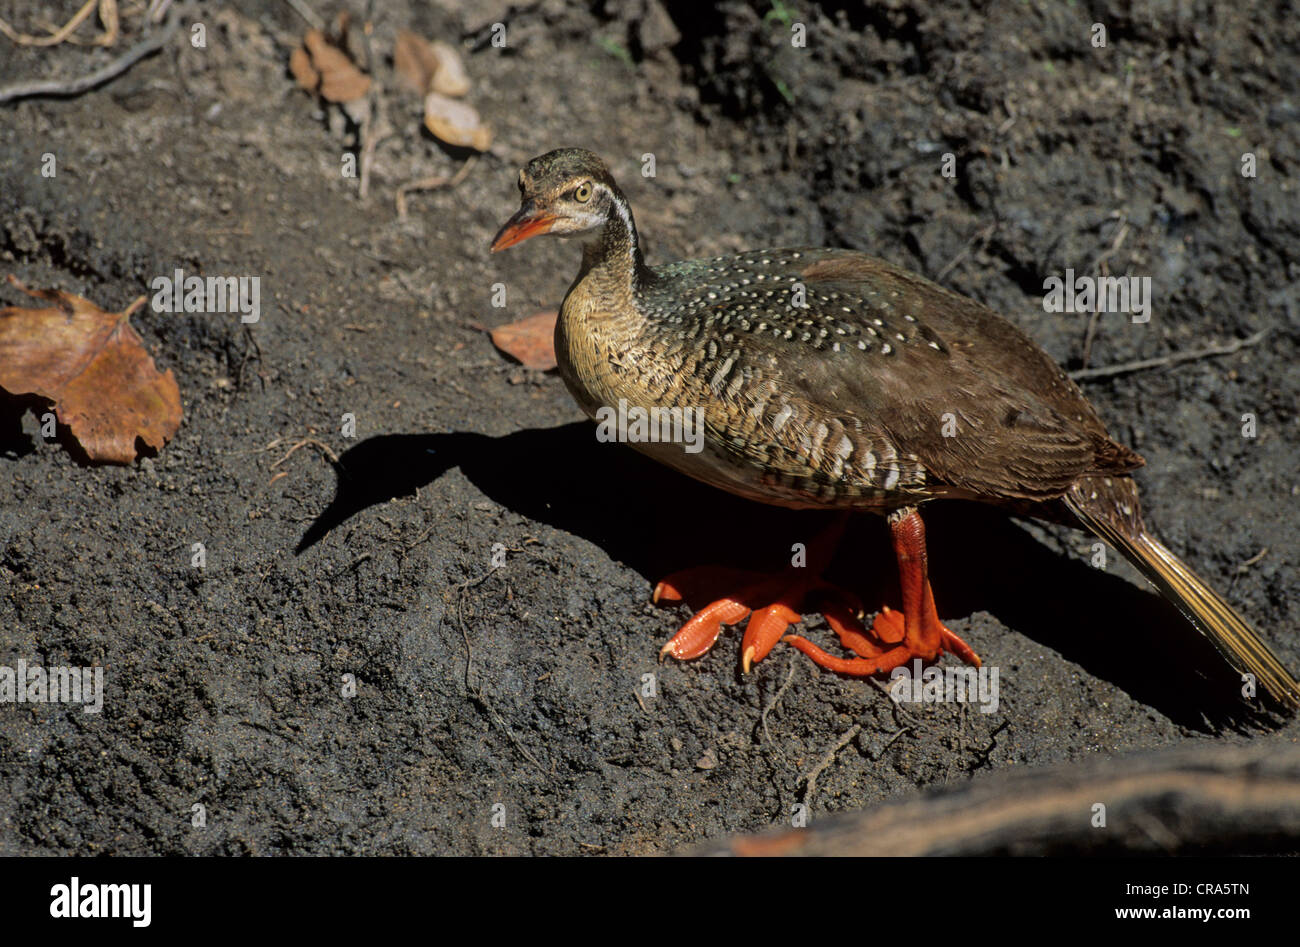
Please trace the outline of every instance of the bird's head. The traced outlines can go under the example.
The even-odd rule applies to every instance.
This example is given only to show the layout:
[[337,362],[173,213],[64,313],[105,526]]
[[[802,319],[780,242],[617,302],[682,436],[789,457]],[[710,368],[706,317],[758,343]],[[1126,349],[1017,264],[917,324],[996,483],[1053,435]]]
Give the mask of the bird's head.
[[594,153],[583,149],[567,148],[556,150],[532,159],[519,173],[518,185],[521,193],[520,209],[502,226],[492,244],[492,252],[506,249],[540,233],[567,236],[597,232],[603,228],[612,215],[626,208],[626,203],[601,159]]

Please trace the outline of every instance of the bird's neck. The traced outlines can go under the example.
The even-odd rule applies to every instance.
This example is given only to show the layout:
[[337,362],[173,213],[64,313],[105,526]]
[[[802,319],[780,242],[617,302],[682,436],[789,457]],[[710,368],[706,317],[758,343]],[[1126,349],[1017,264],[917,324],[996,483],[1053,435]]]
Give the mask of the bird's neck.
[[629,373],[636,360],[634,354],[647,322],[640,302],[641,294],[655,277],[643,262],[632,214],[623,196],[615,191],[615,201],[605,225],[584,241],[582,266],[563,303],[555,331],[555,345],[560,374],[573,396],[591,417],[601,405],[616,405],[620,397],[636,400],[639,394],[630,387]]
[[582,266],[575,284],[584,282],[596,293],[607,293],[616,298],[630,300],[650,276],[642,255],[637,231],[630,206],[622,193],[615,189],[609,215],[605,224],[584,243]]

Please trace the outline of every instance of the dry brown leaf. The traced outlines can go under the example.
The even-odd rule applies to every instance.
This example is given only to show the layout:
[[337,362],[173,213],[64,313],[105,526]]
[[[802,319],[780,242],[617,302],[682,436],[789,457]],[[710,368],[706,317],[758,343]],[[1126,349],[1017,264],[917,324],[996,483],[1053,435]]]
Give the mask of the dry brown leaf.
[[172,371],[160,372],[128,319],[146,300],[142,296],[121,313],[106,312],[81,296],[61,291],[29,289],[11,275],[8,281],[32,297],[53,304],[47,308],[0,307],[0,387],[16,395],[34,394],[54,402],[57,419],[66,425],[92,461],[127,464],[136,459],[136,438],[157,451],[177,432],[182,416],[180,393]]
[[394,68],[396,73],[411,90],[423,95],[431,90],[433,76],[438,68],[438,61],[428,42],[418,35],[408,30],[401,30],[397,35],[394,46]]
[[422,95],[432,91],[443,95],[457,97],[465,95],[472,87],[460,55],[454,47],[442,41],[428,41],[411,31],[403,30],[397,36],[394,48],[394,68],[407,86]]
[[485,151],[491,146],[492,136],[490,128],[482,124],[479,114],[473,107],[435,92],[430,92],[425,99],[425,124],[429,131],[442,141],[456,146],[473,148],[478,151]]
[[314,92],[320,84],[320,73],[313,67],[311,57],[305,47],[297,47],[291,54],[289,64],[290,70],[299,86],[305,90]]
[[554,369],[557,364],[554,346],[554,334],[558,313],[554,311],[546,311],[491,330],[490,334],[493,344],[499,349],[517,360],[527,368],[544,371]]
[[323,32],[312,28],[305,34],[302,47],[294,51],[290,59],[290,69],[299,85],[309,90],[317,91],[326,100],[337,103],[353,102],[365,96],[369,90],[371,81],[355,64],[344,50],[332,44]]

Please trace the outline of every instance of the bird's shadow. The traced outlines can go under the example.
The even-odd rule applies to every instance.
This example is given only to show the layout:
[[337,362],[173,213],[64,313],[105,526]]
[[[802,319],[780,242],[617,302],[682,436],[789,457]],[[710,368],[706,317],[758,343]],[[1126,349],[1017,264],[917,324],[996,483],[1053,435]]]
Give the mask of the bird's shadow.
[[[514,512],[585,538],[652,581],[687,566],[714,563],[776,571],[789,562],[793,543],[810,543],[834,514],[785,510],[743,500],[683,477],[622,445],[599,443],[589,422],[578,422],[554,428],[521,430],[499,438],[473,433],[383,435],[360,443],[339,457],[337,495],[301,538],[296,551],[301,555],[360,510],[414,493],[455,466],[486,495]],[[1173,607],[1153,592],[1073,558],[1054,554],[1002,512],[972,503],[938,503],[925,508],[932,574],[941,616],[950,620],[982,610],[1183,725],[1200,731],[1266,726],[1269,718],[1239,698],[1239,677]],[[896,568],[882,519],[859,515],[841,543],[830,574],[858,593],[869,608],[880,602],[898,602]],[[984,644],[985,662],[996,663],[996,650]]]

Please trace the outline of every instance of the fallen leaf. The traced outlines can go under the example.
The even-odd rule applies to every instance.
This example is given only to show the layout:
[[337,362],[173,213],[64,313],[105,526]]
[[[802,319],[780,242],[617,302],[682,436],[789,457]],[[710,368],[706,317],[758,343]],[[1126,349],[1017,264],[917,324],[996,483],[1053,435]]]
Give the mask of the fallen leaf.
[[15,395],[33,394],[53,401],[59,422],[66,425],[92,461],[127,464],[136,459],[136,438],[157,451],[177,432],[182,416],[180,393],[172,371],[159,372],[136,331],[129,325],[129,316],[143,305],[146,297],[140,297],[121,313],[106,312],[81,296],[61,291],[29,289],[11,275],[8,281],[29,296],[54,304],[46,308],[0,307],[0,387]]
[[459,52],[450,44],[440,41],[432,41],[430,47],[438,67],[433,72],[431,90],[444,95],[457,97],[465,95],[470,91],[471,83]]
[[296,47],[291,54],[289,62],[289,68],[299,86],[305,90],[314,92],[320,84],[320,74],[312,64],[312,59],[305,47]]
[[549,310],[491,330],[490,334],[493,344],[500,350],[514,358],[527,368],[544,371],[554,369],[557,364],[554,346],[554,333],[558,312]]
[[423,95],[432,89],[432,78],[440,65],[429,43],[417,34],[407,30],[400,30],[396,37],[393,56],[395,72],[411,90]]
[[445,143],[461,147],[469,147],[479,151],[485,151],[491,146],[492,136],[490,128],[482,124],[479,114],[473,107],[435,92],[430,92],[425,99],[425,124],[429,131]]
[[311,29],[304,35],[303,44],[290,55],[290,69],[299,85],[310,91],[317,91],[326,100],[337,103],[353,102],[365,96],[371,85],[371,79],[363,74],[344,50],[331,43],[324,33],[317,29]]
[[472,87],[460,55],[454,47],[443,41],[428,41],[407,29],[398,33],[394,47],[394,69],[408,87],[422,95],[432,91],[443,95],[457,97],[465,95]]

